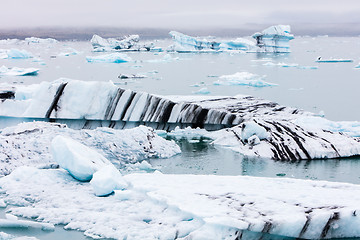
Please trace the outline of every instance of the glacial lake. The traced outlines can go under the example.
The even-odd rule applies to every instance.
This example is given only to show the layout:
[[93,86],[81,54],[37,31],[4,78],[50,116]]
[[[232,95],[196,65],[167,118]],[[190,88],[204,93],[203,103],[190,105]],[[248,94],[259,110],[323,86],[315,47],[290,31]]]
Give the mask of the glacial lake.
[[[124,88],[162,95],[191,95],[205,86],[209,91],[209,95],[231,96],[241,94],[254,96],[274,101],[286,106],[296,107],[315,113],[323,111],[327,119],[339,121],[360,121],[360,111],[358,111],[358,103],[360,84],[360,69],[356,68],[360,60],[360,37],[297,37],[290,42],[292,52],[288,54],[232,53],[169,53],[139,52],[129,52],[125,53],[134,60],[128,63],[86,63],[86,56],[100,55],[105,53],[93,53],[90,42],[61,42],[47,46],[39,45],[0,45],[0,49],[25,49],[41,60],[37,61],[33,59],[17,60],[0,59],[0,66],[15,67],[34,67],[40,69],[39,74],[35,76],[16,77],[0,76],[0,83],[26,85],[55,80],[61,77],[91,81],[111,81]],[[243,175],[282,178],[293,178],[344,182],[360,184],[360,157],[337,159],[285,162],[266,159],[245,157],[228,149],[217,147],[202,139],[190,141],[184,140],[177,140],[183,152],[169,159],[149,159],[150,164],[164,173],[170,173],[234,175]],[[277,86],[259,88],[243,86],[217,86],[212,83],[222,75],[229,75],[237,72],[248,72],[262,76],[265,81],[277,84]],[[59,225],[55,231],[50,233],[31,229],[0,229],[2,231],[16,235],[34,236],[40,239],[87,239],[81,232],[63,230]],[[320,56],[324,58],[339,58],[354,59],[352,63],[316,63],[315,60]],[[118,79],[118,74],[145,74],[147,78],[131,80]],[[155,41],[155,44],[165,48],[172,43],[170,39]],[[80,52],[76,55],[58,56],[61,52],[68,52],[70,48]],[[0,216],[4,215],[4,209],[0,209]],[[265,64],[269,62],[283,66]],[[193,87],[196,83],[200,87]]]

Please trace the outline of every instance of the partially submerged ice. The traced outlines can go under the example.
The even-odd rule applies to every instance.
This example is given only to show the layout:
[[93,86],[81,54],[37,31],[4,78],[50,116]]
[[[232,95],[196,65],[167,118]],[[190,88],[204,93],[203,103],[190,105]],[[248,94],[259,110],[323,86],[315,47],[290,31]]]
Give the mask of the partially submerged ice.
[[131,61],[131,58],[125,54],[121,53],[113,53],[109,54],[92,56],[87,56],[86,58],[87,62],[98,63],[122,63]]
[[94,51],[109,51],[113,50],[126,51],[149,51],[153,49],[155,49],[155,47],[153,43],[140,43],[139,40],[139,35],[129,35],[119,39],[113,38],[108,38],[106,39],[101,37],[97,35],[93,35],[92,40],[91,38],[91,43],[94,49]]
[[225,41],[218,40],[212,37],[205,38],[203,37],[195,37],[189,36],[179,32],[171,31],[169,34],[173,39],[175,43],[174,45],[169,47],[169,50],[180,52],[199,52],[197,51],[204,52],[209,51],[211,52],[229,50],[237,50],[246,51],[251,50],[255,47],[254,43],[246,39],[241,38],[237,38],[236,40]]
[[33,56],[32,54],[25,50],[21,50],[13,48],[14,49],[0,49],[0,58],[5,59],[25,59],[32,58]]
[[261,51],[267,52],[282,53],[290,52],[290,48],[289,41],[293,39],[294,39],[294,35],[291,34],[290,26],[288,25],[275,25],[277,26],[272,26],[266,29],[261,32],[258,32],[252,35],[253,38],[256,39],[256,43],[260,50]]
[[169,34],[174,39],[174,45],[170,46],[168,50],[170,51],[185,52],[208,52],[231,51],[258,52],[273,52],[275,53],[290,52],[289,41],[295,37],[290,32],[290,25],[275,25],[277,26],[272,26],[262,31],[261,33],[257,32],[252,37],[256,39],[256,43],[245,38],[238,38],[234,40],[220,40],[213,37],[193,37],[172,30]]
[[[24,87],[19,85],[14,92],[15,98],[6,98],[0,101],[0,115],[11,117],[50,119],[56,122],[65,122],[74,128],[95,128],[99,126],[115,128],[123,128],[132,127],[143,124],[159,129],[170,131],[177,126],[186,127],[199,127],[214,130],[222,129],[214,133],[213,138],[215,144],[227,146],[248,156],[257,156],[285,160],[332,158],[355,156],[360,154],[359,124],[343,122],[327,122],[311,113],[294,108],[282,106],[273,102],[249,96],[240,95],[232,97],[190,96],[182,96],[161,97],[142,92],[122,89],[111,82],[88,82],[76,80],[62,79],[52,82],[44,82],[40,84]],[[256,139],[245,139],[241,137],[245,124],[250,122],[256,124],[265,129],[270,136],[264,139],[259,135],[260,144]],[[312,117],[311,121],[318,124],[309,124],[302,119]]]
[[0,178],[0,187],[5,194],[1,196],[6,202],[18,205],[9,207],[9,213],[19,216],[36,219],[44,223],[63,224],[65,229],[74,229],[83,231],[86,236],[97,238],[126,239],[271,239],[278,237],[282,239],[290,238],[309,239],[351,238],[360,237],[360,217],[359,213],[360,187],[354,184],[280,178],[264,178],[244,176],[187,175],[176,175],[156,173],[149,174],[141,173],[125,175],[122,179],[129,184],[126,190],[115,190],[114,194],[104,198],[95,197],[91,183],[77,181],[66,172],[60,169],[38,169],[31,167],[20,167],[7,176]]
[[9,68],[3,65],[4,66],[0,67],[0,77],[1,75],[10,76],[22,76],[37,75],[39,69],[35,68],[21,68],[15,67]]

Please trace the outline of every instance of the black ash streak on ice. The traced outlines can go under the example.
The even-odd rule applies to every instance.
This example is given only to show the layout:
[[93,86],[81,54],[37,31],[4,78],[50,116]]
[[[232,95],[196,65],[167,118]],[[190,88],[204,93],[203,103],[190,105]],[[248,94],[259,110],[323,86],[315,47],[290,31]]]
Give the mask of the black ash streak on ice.
[[[118,129],[126,128],[129,122],[134,126],[142,124],[147,125],[156,129],[171,130],[176,126],[187,126],[205,128],[209,130],[217,130],[225,127],[227,138],[234,138],[233,142],[238,142],[238,146],[243,150],[249,152],[254,156],[268,157],[276,160],[293,161],[304,159],[331,158],[347,157],[359,154],[359,139],[340,133],[323,130],[311,131],[304,129],[293,122],[297,118],[305,116],[313,116],[313,114],[295,108],[282,106],[273,102],[249,96],[225,97],[215,98],[207,97],[202,100],[191,99],[187,102],[185,97],[177,102],[166,98],[145,93],[118,88],[107,97],[107,102],[101,107],[105,110],[103,116],[98,116],[94,119],[85,119],[82,128],[93,129],[99,126],[99,121],[102,126]],[[64,82],[59,85],[45,114],[37,117],[48,119],[53,122],[61,122],[60,115],[63,119],[62,107],[67,101],[66,96],[67,88],[72,91],[71,86],[68,82]],[[255,146],[240,136],[248,121],[253,121],[267,131],[271,136],[261,140],[260,144]],[[270,150],[265,153],[258,146],[264,146]],[[350,152],[344,148],[345,143],[349,146]],[[313,150],[313,143],[317,144],[317,149]],[[91,99],[83,99],[84,103]],[[11,99],[2,99],[6,101]]]

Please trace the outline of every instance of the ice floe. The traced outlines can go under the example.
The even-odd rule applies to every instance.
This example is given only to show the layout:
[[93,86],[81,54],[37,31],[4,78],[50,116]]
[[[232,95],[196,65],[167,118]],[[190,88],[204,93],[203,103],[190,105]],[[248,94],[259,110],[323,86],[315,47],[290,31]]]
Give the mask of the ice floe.
[[52,44],[57,43],[59,42],[55,39],[51,38],[43,38],[33,37],[29,37],[24,39],[25,43],[32,44],[36,43],[43,44]]
[[131,58],[125,54],[121,53],[112,53],[110,54],[101,55],[93,56],[87,56],[86,58],[87,62],[104,63],[120,63],[127,62],[131,61]]
[[[180,153],[180,149],[175,142],[166,140],[155,134],[151,128],[142,126],[131,129],[123,130],[118,130],[107,128],[98,128],[94,130],[76,130],[67,128],[66,125],[54,123],[38,122],[29,122],[6,128],[1,130],[0,137],[0,175],[8,174],[17,167],[22,166],[30,166],[51,168],[57,166],[56,160],[60,159],[60,163],[68,161],[72,159],[78,159],[78,154],[83,154],[80,160],[89,161],[93,156],[89,156],[87,159],[83,159],[86,154],[79,152],[82,149],[92,148],[92,149],[108,159],[117,166],[136,162],[151,157],[166,158],[174,155]],[[62,145],[58,145],[53,146],[56,154],[54,159],[50,151],[51,143],[56,135],[62,135],[61,139],[73,138],[67,144],[66,140]],[[76,144],[72,145],[73,141],[80,142],[87,147],[80,147]],[[60,146],[67,147],[67,149],[60,150]],[[99,169],[95,165],[94,169]]]
[[265,76],[261,76],[247,72],[237,72],[237,73],[230,75],[223,75],[219,77],[219,80],[214,81],[213,84],[216,85],[243,85],[255,87],[277,86],[277,84],[264,81]]
[[12,76],[22,76],[37,75],[39,69],[35,68],[20,68],[16,67],[8,68],[7,67],[3,65],[4,66],[0,67],[0,77],[1,75]]
[[128,185],[126,181],[123,178],[119,171],[113,166],[115,165],[110,164],[102,168],[94,173],[90,182],[90,183],[94,190],[96,196],[106,196],[112,193],[116,190],[125,190]]
[[0,179],[0,187],[7,194],[3,196],[6,201],[18,205],[9,209],[11,214],[36,219],[46,224],[65,224],[65,229],[75,229],[83,231],[86,236],[122,239],[172,239],[176,238],[195,239],[263,239],[265,233],[277,236],[306,239],[350,238],[360,236],[360,219],[359,214],[360,186],[352,184],[290,179],[284,178],[278,179],[241,176],[170,175],[158,173],[146,174],[142,173],[125,175],[124,179],[130,186],[125,191],[115,190],[115,194],[102,198],[95,197],[91,184],[76,181],[65,171],[58,169],[37,169],[30,167],[20,167],[11,174]]
[[117,77],[120,79],[132,79],[143,78],[147,78],[147,76],[142,74],[121,74]]
[[343,59],[339,58],[339,59],[332,58],[326,59],[322,59],[322,57],[318,57],[318,60],[317,58],[316,62],[321,63],[331,63],[346,62],[353,62],[353,60],[351,59]]

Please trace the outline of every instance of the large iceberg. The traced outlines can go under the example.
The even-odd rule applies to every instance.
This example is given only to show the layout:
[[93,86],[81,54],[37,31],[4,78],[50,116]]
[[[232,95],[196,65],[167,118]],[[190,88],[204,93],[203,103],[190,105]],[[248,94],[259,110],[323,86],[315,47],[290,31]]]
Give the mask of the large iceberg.
[[[65,122],[74,128],[94,128],[101,126],[116,128],[132,127],[143,124],[150,126],[157,129],[172,130],[177,126],[186,127],[199,127],[213,130],[224,129],[216,131],[217,135],[213,139],[216,144],[227,146],[245,155],[266,157],[274,159],[287,160],[329,158],[348,157],[360,154],[360,143],[353,133],[359,132],[357,125],[341,122],[333,123],[340,125],[335,129],[326,129],[330,124],[320,124],[315,128],[305,124],[300,125],[297,120],[308,116],[315,116],[315,114],[294,108],[282,106],[273,102],[249,96],[238,95],[233,97],[179,96],[163,97],[135,91],[122,89],[110,82],[90,82],[62,79],[51,83],[47,82],[27,87],[18,86],[13,99],[5,99],[0,102],[0,115],[9,117],[36,118],[58,122]],[[249,139],[241,137],[244,130],[244,123],[254,122],[266,130],[271,137],[263,139],[259,136]],[[346,125],[346,132],[342,131],[341,125]]]
[[154,44],[152,43],[140,43],[139,40],[139,35],[132,35],[126,36],[120,39],[112,38],[105,39],[95,34],[91,39],[91,43],[94,49],[94,51],[109,51],[113,50],[126,51],[149,51],[155,48]]
[[268,52],[281,53],[285,53],[290,52],[290,48],[289,41],[293,39],[294,39],[294,37],[290,32],[290,26],[288,25],[275,25],[277,26],[272,26],[262,31],[263,32],[258,32],[252,35],[252,37],[257,40],[256,41],[257,46],[262,50],[260,51]]
[[360,236],[360,218],[359,213],[360,189],[359,185],[321,181],[265,178],[242,176],[186,175],[168,175],[155,172],[151,174],[142,173],[125,175],[124,179],[129,185],[126,191],[116,190],[114,194],[106,198],[94,198],[94,190],[90,183],[78,182],[61,169],[38,169],[30,167],[20,167],[7,176],[0,179],[0,187],[5,194],[0,197],[6,202],[18,205],[9,207],[9,213],[19,216],[36,219],[44,223],[64,224],[66,229],[83,230],[85,235],[97,238],[128,239],[285,239],[289,238],[310,239],[355,238]]
[[238,50],[245,51],[254,50],[255,44],[247,39],[239,38],[235,40],[218,40],[212,37],[206,37],[208,38],[200,37],[194,37],[186,35],[176,31],[172,31],[169,33],[175,43],[175,45],[169,47],[169,51],[186,52],[211,52],[229,50]]
[[0,49],[0,58],[5,59],[25,59],[32,58],[33,56],[32,54],[25,50],[14,49],[14,48],[12,49]]

